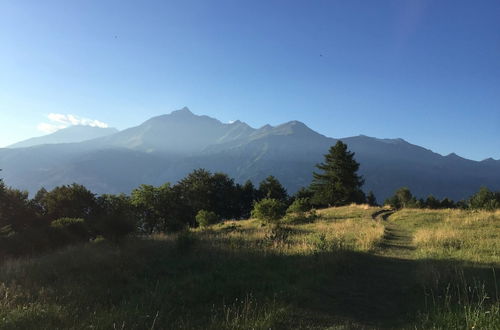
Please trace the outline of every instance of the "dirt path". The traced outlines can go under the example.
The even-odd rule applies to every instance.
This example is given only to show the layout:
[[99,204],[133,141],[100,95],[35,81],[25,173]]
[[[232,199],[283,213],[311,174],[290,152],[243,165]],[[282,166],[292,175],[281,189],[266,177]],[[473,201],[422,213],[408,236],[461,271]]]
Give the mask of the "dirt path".
[[387,219],[396,211],[392,210],[381,210],[371,215],[374,220],[384,221],[385,229],[383,238],[376,252],[377,255],[401,259],[413,259],[412,255],[415,249],[413,242],[413,236],[411,232],[394,222],[391,222]]
[[333,285],[329,287],[322,287],[321,292],[323,296],[322,303],[330,299],[332,305],[326,303],[324,307],[346,316],[350,319],[356,319],[364,324],[369,328],[381,329],[388,328],[402,328],[414,313],[415,309],[416,296],[421,293],[421,289],[416,283],[415,275],[417,265],[413,256],[412,233],[396,222],[390,221],[389,217],[396,211],[387,209],[378,211],[371,215],[372,219],[382,222],[386,229],[382,240],[374,251],[367,253],[352,253],[351,257],[346,257],[348,270],[336,277]]

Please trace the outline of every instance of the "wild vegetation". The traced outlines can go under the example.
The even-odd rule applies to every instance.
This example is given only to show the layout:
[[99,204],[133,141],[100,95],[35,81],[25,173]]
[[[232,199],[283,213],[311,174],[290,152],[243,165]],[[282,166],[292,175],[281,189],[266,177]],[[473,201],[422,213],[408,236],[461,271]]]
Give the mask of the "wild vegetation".
[[356,175],[357,165],[340,141],[325,157],[313,185],[290,196],[276,178],[269,177],[256,188],[249,182],[239,186],[225,174],[196,170],[175,185],[165,184],[158,187],[142,185],[129,195],[95,195],[80,185],[61,186],[49,191],[42,189],[31,200],[26,193],[0,185],[0,329],[118,329],[193,329],[348,329],[396,328],[419,329],[496,329],[500,327],[500,306],[497,275],[500,263],[500,213],[495,209],[497,194],[484,188],[467,201],[453,204],[454,209],[442,209],[448,202],[439,201],[439,207],[432,198],[419,202],[406,187],[398,190],[385,207],[376,206],[375,196],[361,192],[362,179]]
[[[178,233],[128,238],[117,245],[104,240],[98,240],[36,257],[4,261],[0,271],[0,329],[110,328],[131,329],[201,328],[218,329],[301,329],[351,328],[366,329],[391,327],[413,329],[496,329],[500,324],[500,316],[496,274],[499,269],[498,247],[500,214],[486,211],[477,213],[460,210],[434,210],[425,212],[414,209],[397,211],[386,220],[376,216],[382,208],[358,205],[321,209],[312,222],[296,224],[264,225],[261,220],[231,220]],[[433,229],[442,232],[455,221],[463,223],[464,228],[453,234],[453,244],[421,241],[422,231]],[[484,238],[485,244],[477,247],[467,242]],[[469,232],[465,227],[478,229]]]

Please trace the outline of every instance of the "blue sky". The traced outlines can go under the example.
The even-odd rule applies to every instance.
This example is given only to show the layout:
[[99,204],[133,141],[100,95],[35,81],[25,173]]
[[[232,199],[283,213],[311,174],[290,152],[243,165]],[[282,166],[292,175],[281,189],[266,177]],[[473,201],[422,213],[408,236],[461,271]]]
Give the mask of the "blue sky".
[[255,127],[298,119],[326,136],[341,137],[362,134],[379,137],[399,137],[443,154],[453,152],[471,159],[500,158],[500,1],[332,1],[190,1],[60,0],[1,0],[0,8],[0,147],[42,133],[53,125],[63,125],[71,114],[74,122],[101,125],[105,124],[122,129],[139,124],[148,118],[187,106],[195,113],[208,115],[224,121],[239,119]]

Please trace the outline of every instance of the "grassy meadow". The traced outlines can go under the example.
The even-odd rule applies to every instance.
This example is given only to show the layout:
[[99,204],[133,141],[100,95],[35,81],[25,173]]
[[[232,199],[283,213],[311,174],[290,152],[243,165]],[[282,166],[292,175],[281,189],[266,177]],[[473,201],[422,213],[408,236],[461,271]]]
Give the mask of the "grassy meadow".
[[386,329],[500,329],[499,281],[500,277],[500,213],[454,210],[423,210],[404,209],[393,213],[374,207],[354,205],[320,210],[305,221],[290,219],[279,226],[264,225],[256,220],[228,221],[203,229],[198,229],[175,234],[130,238],[118,244],[100,240],[35,257],[3,261],[0,265],[0,329]]

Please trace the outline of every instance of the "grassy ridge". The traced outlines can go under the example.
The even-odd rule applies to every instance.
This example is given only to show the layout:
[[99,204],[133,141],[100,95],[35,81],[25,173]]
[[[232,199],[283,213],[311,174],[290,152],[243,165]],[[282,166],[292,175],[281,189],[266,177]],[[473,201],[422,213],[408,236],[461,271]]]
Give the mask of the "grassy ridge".
[[265,226],[254,220],[230,221],[202,230],[130,240],[117,245],[102,241],[73,247],[40,257],[4,262],[0,269],[0,329],[85,329],[169,329],[173,328],[226,329],[301,329],[442,328],[469,328],[494,329],[500,325],[500,317],[495,274],[499,266],[498,254],[500,214],[484,212],[405,210],[395,213],[386,222],[372,220],[372,214],[381,209],[361,206],[349,206],[318,211],[320,217],[312,223],[285,225],[276,228]]

